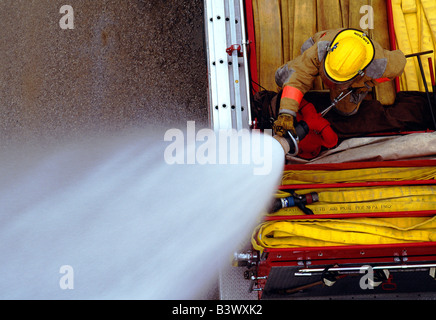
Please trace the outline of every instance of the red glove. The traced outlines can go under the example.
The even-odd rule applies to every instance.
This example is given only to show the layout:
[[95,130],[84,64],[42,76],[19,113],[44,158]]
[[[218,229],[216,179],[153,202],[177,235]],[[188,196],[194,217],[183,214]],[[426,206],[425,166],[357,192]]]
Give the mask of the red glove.
[[328,148],[332,148],[336,146],[338,142],[338,136],[332,129],[329,122],[320,115],[316,110],[313,104],[309,103],[303,99],[300,105],[300,108],[296,120],[301,121],[302,120],[306,122],[309,128],[309,132],[306,137],[299,142],[299,147],[300,151],[298,156],[305,159],[313,159],[320,154],[322,146]]

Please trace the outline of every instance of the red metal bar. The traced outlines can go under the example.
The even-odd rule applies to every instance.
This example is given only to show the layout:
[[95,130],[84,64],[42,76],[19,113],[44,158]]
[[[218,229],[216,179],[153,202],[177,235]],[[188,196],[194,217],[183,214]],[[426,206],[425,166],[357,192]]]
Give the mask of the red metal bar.
[[[258,82],[258,76],[257,63],[256,50],[255,33],[254,20],[253,9],[253,5],[252,0],[245,0],[245,8],[246,20],[247,36],[249,51],[249,66],[251,78]],[[259,88],[254,89],[256,92]]]
[[[387,244],[373,245],[354,245],[340,246],[318,247],[284,248],[266,248],[263,252],[269,254],[267,259],[277,261],[296,260],[310,260],[313,262],[314,260],[337,259],[346,259],[351,261],[356,258],[367,258],[369,259],[379,257],[408,256],[406,257],[422,255],[420,256],[428,255],[436,258],[436,242],[418,242],[414,243]],[[279,254],[280,258],[273,258]]]
[[[396,50],[395,33],[394,22],[393,22],[392,1],[390,0],[386,0],[387,8],[388,28],[390,44],[390,49],[392,50]],[[400,90],[400,82],[398,77],[395,78],[395,82],[396,92],[398,93]]]
[[344,183],[333,183],[325,184],[321,183],[315,184],[303,184],[285,185],[279,186],[278,190],[282,190],[284,191],[288,190],[309,189],[341,188],[358,187],[369,187],[392,186],[415,185],[436,185],[436,180],[403,180],[401,181],[380,181],[366,182]]
[[382,161],[360,162],[337,163],[325,164],[301,164],[285,165],[284,171],[297,170],[342,170],[357,169],[368,168],[391,167],[415,167],[432,166],[436,166],[436,160],[402,160],[400,161]]

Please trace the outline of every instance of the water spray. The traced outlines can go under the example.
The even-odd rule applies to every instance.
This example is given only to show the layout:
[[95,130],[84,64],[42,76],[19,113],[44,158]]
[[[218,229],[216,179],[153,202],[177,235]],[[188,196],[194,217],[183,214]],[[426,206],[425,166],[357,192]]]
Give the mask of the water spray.
[[[199,299],[203,291],[214,284],[220,268],[226,267],[232,254],[239,244],[248,239],[259,218],[266,210],[280,181],[284,164],[283,150],[271,136],[262,135],[272,145],[270,173],[263,175],[252,174],[260,159],[253,159],[249,164],[209,165],[170,165],[164,161],[164,149],[168,144],[162,141],[162,135],[142,131],[129,134],[85,139],[74,143],[63,143],[50,150],[42,148],[34,153],[33,149],[0,153],[0,201],[1,205],[0,226],[0,299],[161,299],[170,300]],[[262,143],[257,139],[251,139],[251,144]],[[181,151],[194,147],[187,145]]]

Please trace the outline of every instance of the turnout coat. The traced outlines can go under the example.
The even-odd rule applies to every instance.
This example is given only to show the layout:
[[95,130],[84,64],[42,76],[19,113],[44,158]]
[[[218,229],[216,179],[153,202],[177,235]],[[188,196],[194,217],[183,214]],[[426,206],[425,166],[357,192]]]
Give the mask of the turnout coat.
[[[307,40],[303,45],[301,49],[301,55],[277,69],[275,76],[275,80],[278,86],[283,88],[283,92],[280,107],[279,113],[287,113],[293,115],[297,113],[304,94],[310,90],[316,77],[320,74],[324,83],[325,81],[325,76],[323,77],[322,69],[323,61],[327,54],[327,50],[335,36],[344,29],[339,29],[318,32]],[[403,53],[399,50],[391,51],[383,49],[381,45],[376,42],[372,41],[375,51],[375,55],[373,60],[364,70],[364,75],[356,78],[351,84],[351,88],[355,88],[354,92],[338,103],[336,108],[338,112],[344,115],[350,115],[356,113],[362,101],[371,88],[382,82],[393,80],[396,77],[401,75],[406,64],[406,59]],[[337,97],[344,89],[334,87],[330,89],[330,96],[331,100]]]

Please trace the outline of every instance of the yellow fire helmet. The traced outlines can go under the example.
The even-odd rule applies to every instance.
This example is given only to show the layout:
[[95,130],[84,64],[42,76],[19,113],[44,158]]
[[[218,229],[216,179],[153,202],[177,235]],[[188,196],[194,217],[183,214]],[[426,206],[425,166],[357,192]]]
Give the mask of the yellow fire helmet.
[[327,51],[327,54],[324,60],[324,67],[326,75],[333,81],[339,83],[346,82],[354,78],[359,74],[362,74],[363,70],[373,61],[375,53],[374,45],[364,32],[356,29],[345,29],[336,35]]

